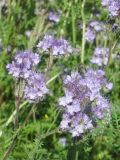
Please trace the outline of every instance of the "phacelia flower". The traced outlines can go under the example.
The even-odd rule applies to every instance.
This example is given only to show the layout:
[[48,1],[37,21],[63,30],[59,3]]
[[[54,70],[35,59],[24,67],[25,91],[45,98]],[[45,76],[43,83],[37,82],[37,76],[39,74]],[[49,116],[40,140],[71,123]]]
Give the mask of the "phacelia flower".
[[7,68],[9,72],[9,75],[10,73],[13,77],[18,79],[19,78],[23,78],[25,79],[29,77],[30,75],[31,70],[39,63],[40,59],[39,55],[36,53],[34,53],[30,51],[22,51],[24,52],[19,52],[15,55],[14,59],[11,64],[9,64],[8,63]]
[[100,119],[105,118],[106,114],[110,113],[110,105],[108,101],[104,98],[101,95],[101,91],[102,91],[104,87],[111,89],[112,85],[113,84],[108,83],[106,78],[105,77],[105,72],[102,70],[97,70],[89,69],[83,74],[85,75],[81,75],[76,71],[77,72],[72,72],[71,75],[67,75],[64,79],[64,91],[65,95],[63,97],[59,98],[59,104],[62,108],[63,112],[63,116],[60,125],[61,130],[66,131],[72,134],[73,137],[79,136],[88,130],[93,128],[94,124],[93,119],[97,118]]
[[71,122],[71,128],[70,132],[72,135],[72,137],[76,137],[79,136],[88,130],[92,129],[93,127],[92,120],[85,114],[78,113],[80,114],[76,115],[76,117],[74,116]]
[[110,16],[116,17],[120,15],[120,0],[102,0],[102,5],[107,8],[108,11]]
[[85,34],[85,40],[89,42],[93,43],[93,41],[94,41],[96,36],[95,33],[92,28],[88,27]]
[[[39,55],[30,51],[25,51],[23,52],[19,52],[15,55],[14,59],[11,64],[8,64],[7,67],[9,74],[11,74],[15,79],[16,80],[19,87],[22,88],[22,93],[21,97],[28,100],[30,102],[38,102],[38,101],[43,99],[48,92],[49,92],[46,86],[46,80],[44,74],[40,73],[37,73],[36,70],[37,64],[39,63],[40,59]],[[22,86],[21,87],[21,82],[19,85],[19,82],[22,80],[24,82]],[[21,94],[17,93],[17,96],[20,96],[20,95]],[[17,92],[19,92],[20,91],[18,89]]]
[[108,101],[108,100],[101,96],[98,96],[96,100],[96,104],[93,104],[92,109],[92,111],[94,115],[94,117],[101,119],[105,117],[107,114],[110,115],[110,105]]
[[49,20],[57,23],[60,21],[60,14],[56,12],[50,12],[49,15]]
[[47,53],[50,53],[51,52],[53,56],[64,55],[73,53],[72,52],[72,48],[68,42],[66,42],[68,41],[62,38],[58,39],[51,35],[45,35],[45,36],[42,41],[39,42],[37,46],[39,48],[43,51]]
[[101,23],[97,21],[94,21],[90,22],[89,26],[93,28],[96,32],[98,32],[102,30],[102,23]]
[[109,0],[102,0],[101,4],[103,5],[101,6],[107,7],[109,2]]
[[120,0],[109,0],[108,7],[109,14],[114,17],[119,16],[120,14]]
[[93,56],[91,60],[91,63],[96,64],[99,66],[106,65],[107,65],[108,61],[109,53],[109,48],[108,48],[99,47],[95,48]]
[[105,30],[105,25],[103,23],[96,20],[92,21],[87,24],[85,35],[85,40],[88,42],[93,43],[97,36],[100,32]]
[[30,102],[37,102],[46,95],[49,91],[46,86],[46,81],[45,76],[41,73],[31,72],[31,73],[28,79],[27,78],[27,83],[24,91],[25,93],[25,98]]

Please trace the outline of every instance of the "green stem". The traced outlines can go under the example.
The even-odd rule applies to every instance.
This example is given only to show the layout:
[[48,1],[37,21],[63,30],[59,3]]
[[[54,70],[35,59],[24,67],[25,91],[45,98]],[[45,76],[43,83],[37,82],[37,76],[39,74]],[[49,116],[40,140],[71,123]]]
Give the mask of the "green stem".
[[[16,109],[9,118],[7,122],[5,123],[5,127],[7,127],[12,121],[16,114]],[[23,102],[19,107],[19,110],[23,108],[25,106],[27,106],[25,105],[29,102],[27,101]]]
[[109,54],[107,66],[109,66],[110,62],[111,64],[112,54],[113,52],[115,47],[116,47],[118,41],[116,40],[112,47],[110,47],[110,53]]
[[107,44],[107,38],[105,38],[104,47],[103,57],[102,62],[104,66],[106,52]]
[[19,102],[18,98],[16,98],[15,103],[16,110],[15,121],[15,127],[13,128],[18,129],[19,127]]
[[82,23],[83,23],[82,36],[82,43],[81,56],[81,63],[84,63],[84,59],[85,49],[85,34],[86,26],[86,22],[84,13],[85,1],[86,0],[83,0],[81,7]]
[[79,152],[76,150],[75,160],[79,160],[78,159]]
[[74,6],[72,6],[72,35],[74,45],[76,42],[76,35],[75,22],[76,19],[74,11]]
[[64,17],[65,17],[64,20],[64,21],[60,30],[60,36],[61,36],[65,33],[66,29],[66,26],[68,18],[70,14],[72,3],[73,2],[70,2],[64,6],[67,6],[63,9],[66,10],[67,10],[67,11]]
[[49,133],[49,132],[55,123],[57,119],[60,112],[60,110],[57,111],[59,112],[57,112],[55,117],[51,125],[48,129],[46,133],[46,134]]

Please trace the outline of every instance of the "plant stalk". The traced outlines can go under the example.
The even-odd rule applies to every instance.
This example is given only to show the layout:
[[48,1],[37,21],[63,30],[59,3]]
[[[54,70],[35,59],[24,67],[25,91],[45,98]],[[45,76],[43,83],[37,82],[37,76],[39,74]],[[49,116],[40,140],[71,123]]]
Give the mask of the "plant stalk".
[[76,35],[75,22],[76,19],[74,10],[74,6],[72,6],[72,35],[74,45],[76,42]]
[[85,37],[86,23],[84,11],[85,4],[85,0],[83,0],[81,7],[82,23],[83,23],[82,36],[82,43],[81,56],[81,63],[84,63],[84,59],[85,49]]

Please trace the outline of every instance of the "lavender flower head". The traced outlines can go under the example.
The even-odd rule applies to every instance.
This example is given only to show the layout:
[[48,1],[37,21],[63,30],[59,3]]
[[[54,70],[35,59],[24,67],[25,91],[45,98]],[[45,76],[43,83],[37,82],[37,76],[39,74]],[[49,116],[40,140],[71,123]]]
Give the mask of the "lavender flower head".
[[100,70],[96,70],[88,69],[84,75],[81,75],[77,72],[73,72],[64,79],[64,90],[65,96],[61,97],[59,100],[59,105],[62,107],[63,111],[63,116],[60,125],[61,130],[66,131],[72,134],[73,137],[79,136],[88,130],[93,128],[94,126],[93,119],[97,118],[100,119],[104,118],[106,115],[106,113],[110,113],[110,106],[109,102],[105,98],[101,96],[101,90],[105,87],[109,86],[110,85],[105,77],[105,75],[104,71]]
[[109,14],[114,17],[119,16],[120,14],[120,0],[109,0],[108,7]]
[[102,0],[102,4],[105,8],[106,6],[110,16],[116,17],[120,15],[120,0]]
[[49,14],[48,18],[50,19],[48,20],[58,23],[60,20],[60,14],[56,12],[52,12],[52,10]]
[[[23,52],[18,52],[15,56],[14,61],[13,59],[12,63],[7,65],[7,68],[9,72],[15,79],[18,83],[19,87],[17,88],[22,88],[22,96],[21,94],[20,99],[21,97],[28,100],[30,103],[33,102],[37,102],[45,97],[45,96],[48,92],[48,90],[46,86],[46,80],[44,74],[35,72],[38,62],[39,64],[40,59],[39,55],[30,51],[25,51]],[[21,85],[20,81],[24,82],[22,86]],[[17,96],[19,96],[19,93],[17,93]]]
[[94,113],[94,117],[97,118],[101,119],[104,118],[105,115],[102,113],[107,113],[106,116],[110,116],[110,105],[108,101],[108,100],[101,96],[98,96],[96,100],[96,104],[92,104],[92,112]]
[[88,27],[85,34],[85,40],[89,42],[93,43],[93,41],[94,41],[96,36],[94,31],[89,27]]
[[102,0],[101,4],[103,5],[101,6],[107,7],[109,2],[109,0]]
[[49,53],[51,52],[53,56],[57,56],[61,55],[59,56],[63,55],[70,54],[72,53],[72,48],[68,42],[67,41],[67,40],[60,38],[62,39],[58,39],[51,35],[45,35],[42,41],[39,42],[37,46],[39,48],[44,52]]
[[105,30],[106,26],[101,22],[96,20],[92,20],[94,21],[89,22],[86,29],[85,35],[85,39],[88,43],[89,42],[93,43],[98,33],[100,33],[100,32]]
[[24,78],[24,79],[28,78],[32,69],[33,68],[39,63],[40,59],[39,55],[36,53],[34,53],[30,51],[24,51],[22,52],[18,52],[15,56],[14,61],[13,59],[12,63],[7,65],[7,68],[9,72],[9,75],[10,73],[13,77],[18,79],[19,78]]
[[92,29],[96,31],[97,32],[101,31],[103,29],[102,26],[101,22],[97,21],[94,21],[90,22],[89,26],[93,28]]
[[45,76],[41,73],[37,73],[33,71],[34,72],[31,72],[30,76],[27,80],[27,82],[24,92],[25,96],[25,100],[26,99],[30,102],[39,102],[37,101],[41,100],[41,98],[45,98],[44,97],[49,91],[46,86],[46,81]]
[[106,65],[107,65],[108,61],[109,53],[109,48],[108,48],[99,47],[95,48],[93,56],[91,60],[91,63],[96,64],[99,66]]

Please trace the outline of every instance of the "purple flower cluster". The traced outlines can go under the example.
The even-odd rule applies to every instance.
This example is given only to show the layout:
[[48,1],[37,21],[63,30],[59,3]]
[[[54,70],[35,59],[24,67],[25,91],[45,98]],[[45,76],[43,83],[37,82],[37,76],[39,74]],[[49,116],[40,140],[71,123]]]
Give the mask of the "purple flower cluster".
[[108,61],[109,53],[109,48],[97,47],[96,49],[95,47],[93,58],[92,56],[91,63],[96,64],[99,66],[106,65],[107,65]]
[[31,70],[39,63],[40,59],[39,55],[37,53],[33,53],[30,51],[25,51],[23,52],[18,52],[15,56],[14,61],[13,59],[12,63],[7,65],[7,68],[9,72],[9,75],[10,73],[13,77],[18,79],[19,78],[25,78],[25,79],[29,77],[30,75]]
[[88,27],[85,34],[85,40],[89,42],[93,43],[93,42],[95,39],[96,35],[92,28]]
[[111,16],[116,16],[120,15],[120,0],[109,0],[108,6],[108,10]]
[[51,52],[53,56],[57,56],[62,55],[71,54],[73,50],[72,49],[72,48],[68,42],[67,41],[67,40],[60,38],[62,39],[58,39],[51,35],[45,35],[42,41],[39,42],[37,46],[38,48],[42,49],[43,52],[49,53]]
[[96,117],[100,119],[104,118],[105,114],[104,114],[105,112],[107,117],[108,116],[109,118],[110,114],[110,105],[107,99],[103,98],[102,96],[98,96],[96,100],[96,104],[93,104],[92,107],[92,112],[94,113],[94,117]]
[[13,59],[12,63],[7,65],[7,68],[9,72],[15,79],[20,81],[21,79],[25,81],[24,96],[24,98],[28,100],[30,102],[38,102],[38,100],[44,97],[44,95],[48,93],[48,89],[46,87],[46,83],[45,76],[41,73],[37,73],[35,70],[37,66],[38,62],[39,64],[40,59],[39,55],[30,51],[25,51],[23,52],[18,52],[15,56],[14,61]]
[[34,72],[31,72],[30,76],[27,81],[27,84],[24,91],[25,95],[25,98],[29,100],[31,102],[37,102],[43,98],[49,91],[46,86],[46,80],[44,75],[40,73],[37,73],[33,71]]
[[103,24],[100,22],[95,20],[95,21],[90,22],[89,25],[94,31],[98,32],[102,30],[103,28]]
[[102,0],[102,4],[105,8],[106,6],[108,11],[111,16],[115,17],[120,15],[120,0]]
[[112,84],[107,82],[104,71],[102,70],[96,70],[88,69],[85,74],[81,76],[78,72],[72,72],[71,75],[66,76],[64,80],[64,88],[65,96],[61,97],[59,100],[59,104],[62,108],[64,113],[63,114],[62,120],[60,126],[61,130],[71,132],[73,137],[80,136],[81,134],[94,127],[93,123],[93,119],[97,119],[96,118],[100,119],[105,117],[106,113],[110,114],[110,106],[109,102],[105,98],[101,96],[101,91],[105,86],[107,89],[111,89],[110,84],[112,88]]
[[101,4],[103,5],[101,6],[107,7],[109,2],[109,0],[102,0]]
[[92,43],[95,39],[96,38],[96,34],[103,30],[104,29],[104,25],[102,23],[95,20],[95,21],[90,22],[87,27],[86,30],[85,36],[85,40]]
[[49,14],[48,18],[50,19],[48,20],[58,23],[60,20],[60,14],[56,12],[52,12],[52,10]]

